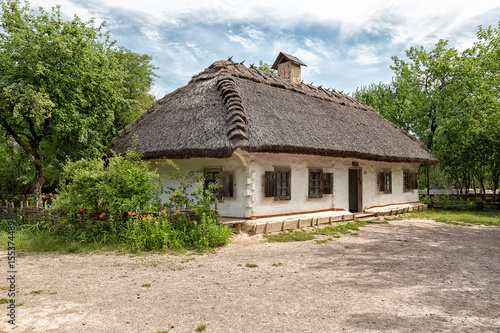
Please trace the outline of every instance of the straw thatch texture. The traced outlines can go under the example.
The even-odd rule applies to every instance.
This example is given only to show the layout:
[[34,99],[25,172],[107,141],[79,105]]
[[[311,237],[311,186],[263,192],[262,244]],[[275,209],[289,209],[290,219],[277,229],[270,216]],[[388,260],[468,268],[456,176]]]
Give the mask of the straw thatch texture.
[[435,157],[420,141],[395,126],[371,108],[357,100],[340,93],[305,84],[296,84],[280,78],[276,75],[229,61],[218,61],[196,76],[185,86],[164,97],[135,122],[127,126],[113,141],[113,150],[123,153],[136,142],[137,149],[143,151],[146,158],[166,156],[172,158],[207,157],[229,157],[237,147],[248,151],[307,154],[366,159],[395,162],[413,162],[427,165],[436,163]]

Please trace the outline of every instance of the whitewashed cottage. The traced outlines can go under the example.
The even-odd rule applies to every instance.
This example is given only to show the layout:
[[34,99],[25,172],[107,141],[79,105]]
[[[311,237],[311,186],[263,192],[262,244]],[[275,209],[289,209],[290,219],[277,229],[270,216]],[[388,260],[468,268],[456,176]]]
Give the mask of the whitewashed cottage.
[[186,85],[163,97],[138,119],[120,132],[113,142],[113,149],[121,154],[134,144],[149,159],[170,158],[185,171],[203,169],[209,180],[218,179],[222,185],[218,207],[223,216],[253,219],[277,215],[342,210],[353,212],[361,212],[369,208],[387,205],[418,202],[417,175],[420,166],[436,164],[436,158],[418,139],[400,129],[362,102],[338,92],[302,83],[300,77],[300,68],[304,65],[299,59],[281,52],[273,66],[279,74],[270,73],[232,61],[217,61],[196,76]]

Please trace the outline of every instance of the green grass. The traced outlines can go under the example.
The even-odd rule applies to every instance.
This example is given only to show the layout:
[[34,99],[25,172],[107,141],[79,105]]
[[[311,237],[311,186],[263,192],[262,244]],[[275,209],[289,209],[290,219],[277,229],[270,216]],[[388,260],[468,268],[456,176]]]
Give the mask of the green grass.
[[200,325],[194,330],[198,332],[205,331],[207,327],[205,326],[207,325]]
[[[64,233],[56,226],[46,224],[44,221],[34,225],[20,225],[17,220],[15,223],[16,227],[14,238],[17,253],[28,252],[52,252],[64,254],[71,253],[95,253],[99,254],[108,252],[133,253],[141,253],[141,250],[136,248],[133,244],[124,240],[119,230],[115,233],[103,233],[99,236],[87,236],[84,240],[80,239],[86,230],[66,229]],[[173,254],[182,254],[197,249],[200,254],[207,252],[215,251],[215,249],[207,248],[202,249],[189,245],[182,247],[172,248],[168,247],[158,250],[154,250],[157,252]],[[8,232],[9,220],[0,220],[0,248],[6,249],[11,236]],[[225,245],[220,242],[215,247]],[[227,227],[222,231],[226,232]]]
[[[358,235],[358,233],[351,233],[351,230],[359,230],[359,228],[371,223],[381,223],[377,221],[356,221],[350,223],[333,226],[327,226],[320,228],[315,229],[311,231],[296,231],[290,230],[286,232],[281,233],[267,236],[268,242],[281,242],[304,241],[311,240],[315,239],[317,235],[330,236],[330,238],[340,238],[339,232],[341,234],[349,234]],[[319,244],[325,243],[327,240],[317,240],[316,242]]]
[[246,264],[246,267],[253,268],[255,268],[259,266],[256,264]]
[[481,212],[468,210],[469,211],[445,210],[438,210],[431,209],[421,212],[416,212],[411,214],[409,218],[426,218],[436,220],[437,222],[441,222],[451,224],[474,224],[479,225],[500,226],[500,211],[485,211]]
[[[54,231],[48,230],[25,230],[21,229],[16,231],[14,241],[16,245],[16,250],[26,252],[49,252],[70,253],[86,253],[104,251],[104,252],[111,251],[122,250],[126,247],[125,251],[131,251],[131,248],[122,244],[116,243],[102,243],[96,242],[86,243],[70,240]],[[9,234],[4,231],[0,231],[0,248],[7,248]]]
[[304,241],[311,240],[315,238],[313,235],[308,232],[300,231],[294,231],[292,232],[285,232],[268,236],[267,239],[268,242],[285,242],[300,241]]

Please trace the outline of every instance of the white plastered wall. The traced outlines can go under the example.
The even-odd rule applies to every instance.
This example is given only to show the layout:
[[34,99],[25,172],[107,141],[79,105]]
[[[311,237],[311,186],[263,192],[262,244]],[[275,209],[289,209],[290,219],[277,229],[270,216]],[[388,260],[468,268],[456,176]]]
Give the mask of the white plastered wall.
[[[213,169],[219,169],[222,171],[228,171],[233,173],[234,192],[232,198],[223,198],[223,202],[218,202],[218,208],[223,216],[238,217],[244,217],[245,209],[245,169],[240,159],[236,156],[224,159],[210,158],[174,159],[172,160],[180,169],[184,174],[194,170]],[[166,173],[174,171],[172,167],[167,165],[160,160],[151,160],[152,167],[157,168],[160,176],[164,177],[164,188],[172,187],[177,188],[181,184],[177,181],[171,180],[165,177]],[[168,202],[167,193],[161,197],[163,203]]]
[[[331,209],[335,208],[334,198],[334,194],[326,194],[321,198],[308,199],[308,173],[310,168],[321,169],[325,172],[334,173],[334,160],[328,157],[305,155],[258,153],[251,153],[240,151],[236,151],[246,162],[248,174],[252,182],[252,187],[247,190],[251,194],[248,199],[248,206],[251,216],[262,216],[286,214],[298,212],[308,212]],[[264,175],[265,171],[274,171],[274,167],[286,167],[291,169],[291,199],[287,200],[275,201],[274,198],[264,197]]]
[[[214,168],[219,168],[233,173],[234,193],[233,198],[224,198],[223,202],[218,202],[218,208],[222,216],[243,218],[338,209],[349,210],[348,189],[348,177],[350,168],[356,168],[361,169],[362,185],[362,206],[363,210],[370,207],[418,201],[418,190],[403,192],[403,170],[417,173],[419,165],[410,163],[397,163],[379,162],[364,160],[326,157],[322,156],[291,154],[251,153],[237,149],[232,157],[224,159],[206,158],[179,159],[173,161],[186,173],[192,170]],[[291,200],[276,201],[272,198],[264,197],[264,171],[273,171],[275,167],[289,167],[291,171]],[[308,172],[310,168],[323,170],[334,174],[334,189],[333,194],[326,194],[321,198],[308,198]],[[378,190],[377,176],[383,170],[392,170],[392,194],[386,194]],[[156,165],[161,176],[172,170],[171,167]],[[164,187],[177,187],[179,183],[166,179]],[[161,201],[166,202],[168,197],[164,196]],[[353,162],[357,162],[357,166],[353,166]]]
[[[340,208],[348,210],[349,206],[348,191],[348,177],[349,169],[361,169],[362,187],[362,206],[363,210],[370,207],[401,203],[413,202],[418,201],[418,190],[412,190],[408,192],[403,192],[403,171],[407,170],[413,173],[418,172],[419,164],[411,163],[398,163],[380,162],[364,160],[337,158],[335,165],[335,183],[334,192],[336,199],[336,208]],[[386,193],[379,191],[378,182],[378,174],[384,170],[390,170],[392,174],[392,193]],[[357,162],[358,166],[353,166],[353,162]]]

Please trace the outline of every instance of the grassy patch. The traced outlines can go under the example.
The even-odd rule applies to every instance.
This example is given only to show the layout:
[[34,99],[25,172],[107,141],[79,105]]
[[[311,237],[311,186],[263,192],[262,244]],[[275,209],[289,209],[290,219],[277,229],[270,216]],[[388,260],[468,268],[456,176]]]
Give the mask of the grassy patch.
[[278,263],[273,263],[272,266],[274,267],[278,267],[283,265],[284,264],[280,262]]
[[256,264],[246,264],[246,267],[253,268],[255,268],[259,266]]
[[142,287],[151,287],[151,284],[143,284]]
[[[87,253],[103,251],[115,251],[120,248],[123,248],[123,244],[115,243],[107,243],[93,242],[85,243],[68,239],[55,231],[49,230],[36,230],[22,229],[16,231],[15,237],[16,247],[18,251],[31,252],[58,252],[63,254],[72,253]],[[5,231],[0,231],[0,248],[6,248],[8,243],[8,233]],[[127,251],[131,251],[131,247],[128,247]]]
[[429,210],[421,212],[415,212],[410,215],[410,218],[424,218],[433,219],[438,222],[453,224],[472,224],[481,225],[500,226],[500,211],[474,211],[440,210],[429,209]]
[[[270,242],[281,242],[304,241],[311,240],[315,239],[317,235],[329,236],[330,241],[332,237],[335,238],[340,238],[339,232],[341,234],[349,234],[358,235],[358,233],[351,233],[351,230],[359,230],[359,228],[371,223],[380,223],[377,221],[355,221],[350,223],[333,226],[327,226],[320,228],[315,229],[311,231],[296,231],[290,230],[287,232],[266,236],[269,243]],[[316,242],[319,244],[326,242],[328,240],[317,240]]]
[[207,327],[205,326],[207,325],[200,325],[194,330],[197,332],[205,331]]
[[268,242],[285,242],[300,241],[304,241],[311,240],[315,238],[311,233],[302,231],[295,231],[291,232],[285,232],[268,236],[267,238]]
[[9,299],[2,298],[1,300],[0,298],[0,304],[7,304],[9,301]]

